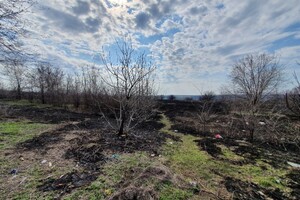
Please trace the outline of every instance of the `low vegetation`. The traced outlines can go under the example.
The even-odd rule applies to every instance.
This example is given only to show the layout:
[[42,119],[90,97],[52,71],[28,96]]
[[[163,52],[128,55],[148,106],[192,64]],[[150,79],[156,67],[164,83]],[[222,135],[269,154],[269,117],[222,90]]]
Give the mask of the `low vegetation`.
[[[162,107],[161,112],[149,120],[125,140],[118,138],[116,134],[107,134],[111,129],[96,115],[79,114],[53,107],[48,107],[48,112],[42,114],[38,120],[34,116],[27,113],[29,109],[38,113],[45,108],[24,103],[2,102],[3,104],[12,106],[8,115],[2,116],[1,127],[1,142],[6,145],[1,145],[1,172],[3,176],[1,183],[1,196],[7,199],[51,199],[55,198],[68,199],[117,199],[126,195],[136,198],[143,196],[156,199],[220,199],[297,199],[299,192],[296,186],[298,184],[297,169],[288,165],[286,161],[298,163],[297,151],[278,149],[274,149],[271,145],[267,148],[256,143],[250,143],[244,140],[233,139],[224,132],[221,139],[215,139],[216,132],[202,132],[201,124],[197,132],[193,125],[184,122],[184,118],[194,119],[190,117],[176,117],[171,109],[166,105]],[[68,121],[62,117],[57,117],[55,121],[48,120],[58,112],[63,116],[74,121]],[[208,130],[213,129],[218,123],[208,122]],[[5,137],[8,133],[13,137]],[[185,130],[192,130],[190,134]],[[156,140],[162,141],[157,144]]]

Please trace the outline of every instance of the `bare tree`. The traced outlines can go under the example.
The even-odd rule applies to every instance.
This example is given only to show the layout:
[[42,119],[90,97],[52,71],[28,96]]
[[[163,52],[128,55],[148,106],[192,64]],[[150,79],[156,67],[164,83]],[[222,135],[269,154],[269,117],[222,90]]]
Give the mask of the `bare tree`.
[[261,112],[262,107],[268,97],[274,93],[275,93],[279,86],[282,81],[282,66],[280,65],[276,56],[264,54],[258,55],[248,55],[239,61],[233,66],[230,77],[231,77],[233,92],[238,98],[242,99],[243,103],[241,114],[244,116],[246,126],[249,132],[249,137],[252,142],[254,138],[255,129],[257,125],[257,119],[256,115]]
[[25,80],[25,74],[27,71],[27,66],[25,65],[25,61],[21,59],[12,59],[14,60],[9,60],[3,65],[3,72],[2,70],[3,75],[7,76],[9,79],[13,87],[13,88],[16,92],[16,97],[17,99],[21,99],[22,97],[22,90],[24,86]]
[[48,103],[57,104],[62,104],[62,100],[63,86],[64,88],[63,82],[64,74],[62,70],[58,68],[53,66],[49,63],[42,62],[37,65],[36,66],[29,75],[30,82],[32,83],[32,87],[36,88],[40,94],[40,99],[42,104]]
[[294,78],[296,83],[296,87],[291,91],[288,93],[286,93],[286,99],[285,97],[287,107],[291,112],[297,116],[300,116],[300,82],[296,73],[294,73]]
[[14,55],[20,52],[18,50],[20,36],[24,34],[24,19],[21,15],[25,12],[28,12],[30,7],[34,4],[34,0],[1,0],[0,3],[0,58],[1,56],[0,62],[4,62],[7,58],[16,56]]
[[98,69],[94,67],[87,66],[87,67],[82,69],[81,77],[82,79],[82,93],[83,103],[85,107],[85,108],[89,108],[94,109],[97,107],[97,100],[99,99],[99,95],[101,96],[101,90],[102,84],[99,75],[99,69]]
[[[119,136],[125,135],[138,124],[148,118],[152,113],[154,102],[153,74],[155,67],[149,62],[148,62],[144,53],[134,56],[135,51],[130,42],[117,42],[117,45],[119,53],[117,55],[118,59],[117,63],[113,63],[112,59],[106,57],[102,54],[102,60],[104,64],[105,71],[104,69],[102,76],[104,86],[103,93],[104,93],[103,104],[107,110],[102,112],[104,117],[106,118],[111,127],[117,130]],[[112,123],[107,117],[109,114],[114,116],[116,122]]]
[[202,125],[202,131],[206,131],[206,127],[209,122],[213,119],[217,117],[216,116],[213,109],[215,102],[215,96],[213,92],[207,92],[203,95],[201,96],[199,100],[200,100],[198,108],[197,116],[199,120]]

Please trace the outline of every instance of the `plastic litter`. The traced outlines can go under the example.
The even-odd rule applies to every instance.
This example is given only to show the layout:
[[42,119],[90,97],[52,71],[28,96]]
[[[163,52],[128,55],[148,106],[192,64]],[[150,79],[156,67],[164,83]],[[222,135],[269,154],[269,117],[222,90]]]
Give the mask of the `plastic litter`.
[[111,157],[114,159],[119,159],[120,155],[118,154],[113,154]]
[[223,138],[220,134],[216,134],[215,137],[217,139],[222,139]]
[[259,122],[258,124],[263,126],[267,124],[264,122]]
[[10,174],[16,175],[18,173],[18,169],[12,169],[10,172]]
[[48,160],[43,160],[42,159],[41,164],[45,164],[47,161]]
[[196,181],[190,181],[189,184],[193,187],[197,187],[198,185]]
[[291,162],[288,162],[286,163],[293,167],[298,168],[300,168],[300,164],[295,163]]

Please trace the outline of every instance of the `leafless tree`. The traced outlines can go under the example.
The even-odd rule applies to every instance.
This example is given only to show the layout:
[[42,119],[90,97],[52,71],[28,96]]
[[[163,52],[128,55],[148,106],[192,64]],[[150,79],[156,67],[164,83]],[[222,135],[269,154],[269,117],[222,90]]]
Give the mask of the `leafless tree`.
[[287,107],[291,112],[297,116],[300,116],[300,82],[296,73],[294,73],[294,78],[296,83],[296,87],[291,91],[292,92],[286,93],[286,103]]
[[206,92],[205,94],[200,97],[199,102],[197,116],[202,126],[202,131],[206,131],[206,127],[209,122],[213,119],[217,117],[216,116],[213,109],[215,102],[215,96],[213,92]]
[[96,108],[98,104],[97,103],[101,95],[102,88],[101,90],[102,85],[99,74],[100,74],[99,69],[95,68],[97,67],[86,66],[86,68],[83,68],[81,74],[82,90],[83,106],[84,104],[85,108],[96,109]]
[[22,90],[24,86],[25,80],[25,75],[27,72],[27,66],[25,65],[25,61],[20,58],[18,60],[17,58],[12,60],[7,60],[4,65],[2,65],[3,70],[2,71],[3,75],[7,76],[9,79],[13,88],[16,92],[16,97],[17,99],[21,99],[22,97]]
[[0,3],[0,57],[0,62],[3,62],[19,53],[19,41],[20,37],[24,32],[24,18],[22,18],[22,13],[28,12],[30,7],[34,4],[34,0],[1,0]]
[[49,63],[42,62],[38,64],[37,64],[35,68],[29,73],[28,74],[32,87],[36,88],[37,90],[40,94],[40,99],[42,104],[48,103],[57,104],[62,104],[63,102],[63,96],[64,84],[63,86],[64,72],[60,69],[56,67],[55,67]]
[[248,55],[237,62],[233,67],[230,75],[232,83],[232,91],[240,100],[242,104],[242,111],[239,113],[244,116],[246,127],[248,127],[249,135],[250,140],[253,141],[254,137],[255,129],[257,125],[257,119],[256,115],[261,112],[262,107],[270,95],[274,94],[282,81],[282,75],[283,67],[280,65],[277,57],[273,55],[261,54],[257,55]]
[[[104,64],[104,70],[101,76],[103,81],[104,87],[103,92],[104,96],[102,101],[107,110],[102,112],[104,117],[106,118],[111,127],[117,130],[119,136],[125,135],[138,124],[151,116],[154,104],[154,98],[153,75],[155,68],[151,63],[147,61],[146,55],[144,53],[134,56],[135,50],[130,42],[117,42],[118,52],[117,56],[118,60],[116,64],[111,59],[104,55],[101,56]],[[111,122],[107,117],[109,114],[114,116],[116,122]]]

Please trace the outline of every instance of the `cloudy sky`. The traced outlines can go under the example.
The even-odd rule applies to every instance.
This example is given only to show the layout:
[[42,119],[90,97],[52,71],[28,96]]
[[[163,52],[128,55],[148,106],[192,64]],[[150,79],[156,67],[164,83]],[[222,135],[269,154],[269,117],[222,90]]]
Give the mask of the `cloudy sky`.
[[300,7],[299,0],[212,0],[63,0],[38,0],[38,4],[32,8],[32,13],[26,15],[30,20],[30,34],[24,42],[46,59],[51,60],[67,70],[76,70],[91,64],[98,64],[97,57],[103,46],[113,50],[113,44],[116,38],[126,35],[130,37],[135,45],[148,53],[154,59],[157,66],[157,80],[160,90],[159,94],[196,94],[210,90],[220,93],[220,87],[228,82],[228,75],[234,62],[246,54],[266,52],[279,54],[282,63],[286,65],[286,75],[290,78],[294,70],[300,75],[300,67],[296,63],[300,58]]

